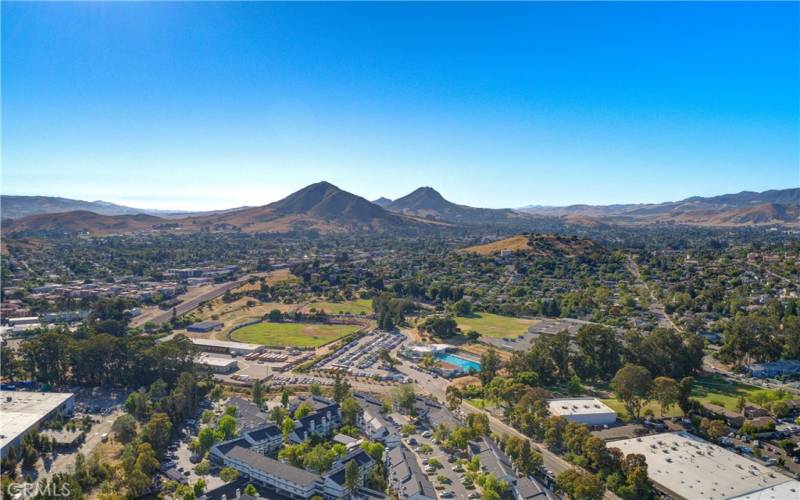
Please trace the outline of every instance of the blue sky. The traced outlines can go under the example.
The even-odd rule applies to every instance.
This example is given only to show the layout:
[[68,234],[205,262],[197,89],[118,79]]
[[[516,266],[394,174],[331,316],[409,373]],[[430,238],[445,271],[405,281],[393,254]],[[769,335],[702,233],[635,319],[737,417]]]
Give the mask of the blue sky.
[[339,3],[2,3],[2,192],[107,200],[142,207],[201,209],[262,204],[278,199],[312,182],[326,180],[368,198],[401,196],[421,185],[432,185],[453,201],[476,206],[511,207],[533,204],[652,202],[743,191],[800,186],[800,4],[793,2],[770,4],[728,3],[517,3],[513,4]]

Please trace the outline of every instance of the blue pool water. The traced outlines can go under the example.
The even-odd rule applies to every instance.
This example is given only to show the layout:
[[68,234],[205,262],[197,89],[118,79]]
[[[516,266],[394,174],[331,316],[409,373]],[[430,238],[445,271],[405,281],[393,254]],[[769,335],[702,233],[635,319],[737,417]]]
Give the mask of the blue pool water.
[[458,366],[463,369],[466,374],[471,370],[478,372],[480,371],[480,363],[475,361],[469,360],[452,354],[446,353],[442,353],[438,355],[438,358],[445,362]]

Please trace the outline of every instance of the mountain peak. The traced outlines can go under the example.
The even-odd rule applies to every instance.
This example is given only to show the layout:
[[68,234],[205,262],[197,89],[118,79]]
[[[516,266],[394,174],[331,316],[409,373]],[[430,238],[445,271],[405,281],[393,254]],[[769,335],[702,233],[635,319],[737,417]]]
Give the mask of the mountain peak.
[[384,197],[381,197],[377,199],[372,201],[372,203],[384,208],[388,207],[392,202],[392,200],[388,198]]

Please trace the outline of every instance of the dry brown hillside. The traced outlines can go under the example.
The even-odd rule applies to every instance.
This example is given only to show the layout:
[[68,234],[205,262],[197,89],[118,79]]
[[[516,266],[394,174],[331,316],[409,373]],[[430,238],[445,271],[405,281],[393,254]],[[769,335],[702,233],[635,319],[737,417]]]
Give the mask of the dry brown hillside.
[[489,255],[505,251],[522,251],[541,256],[550,256],[558,254],[570,256],[589,251],[596,247],[595,243],[589,240],[567,236],[548,234],[520,234],[508,238],[485,244],[465,248],[461,251],[485,255]]

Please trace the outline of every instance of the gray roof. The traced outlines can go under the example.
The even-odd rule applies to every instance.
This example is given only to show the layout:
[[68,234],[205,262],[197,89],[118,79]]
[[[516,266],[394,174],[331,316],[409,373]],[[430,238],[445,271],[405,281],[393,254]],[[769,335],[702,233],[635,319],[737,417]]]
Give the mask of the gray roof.
[[237,446],[232,449],[227,455],[231,459],[244,463],[253,468],[305,487],[311,486],[320,481],[320,476],[304,470],[281,462],[244,448]]
[[437,498],[436,492],[428,477],[423,473],[416,460],[405,448],[405,446],[401,445],[388,451],[387,456],[389,463],[389,479],[401,499],[410,497],[416,495],[420,495],[433,499]]
[[523,476],[518,479],[515,488],[519,498],[523,500],[534,499],[538,500],[543,499],[554,499],[558,498],[543,485],[534,479],[527,476]]
[[481,465],[486,467],[487,471],[493,474],[496,478],[501,479],[506,476],[515,476],[512,465],[510,460],[493,440],[484,435],[479,442],[469,442],[470,456],[478,455]]

